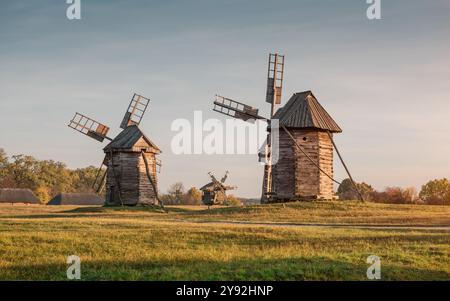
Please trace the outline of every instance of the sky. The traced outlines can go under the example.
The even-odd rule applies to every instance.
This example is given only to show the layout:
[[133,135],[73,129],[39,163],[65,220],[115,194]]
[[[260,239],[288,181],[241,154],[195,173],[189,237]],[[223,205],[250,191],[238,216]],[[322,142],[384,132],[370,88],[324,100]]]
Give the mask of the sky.
[[[260,197],[263,170],[255,155],[177,155],[171,152],[171,140],[176,133],[171,130],[171,123],[178,118],[193,119],[195,109],[201,111],[204,119],[215,118],[224,121],[225,117],[211,110],[214,95],[218,93],[259,108],[262,114],[268,114],[269,106],[265,101],[267,57],[270,52],[278,52],[286,56],[283,104],[296,92],[311,90],[321,103],[343,130],[335,140],[355,179],[367,182],[379,190],[389,186],[414,186],[418,188],[428,180],[450,176],[450,0],[381,0],[381,20],[369,20],[366,15],[368,5],[365,0],[276,0],[213,0],[119,1],[81,0],[81,20],[67,20],[65,0],[1,0],[0,5],[0,146],[10,155],[24,153],[40,159],[51,159],[64,162],[71,168],[99,165],[104,156],[101,144],[66,127],[75,112],[83,113],[111,127],[111,136],[118,134],[121,119],[134,92],[150,97],[151,103],[140,127],[161,149],[162,170],[159,175],[160,189],[164,192],[173,182],[182,181],[185,187],[199,187],[208,182],[208,170],[220,176],[227,170],[231,171],[227,182],[239,187],[234,193],[243,197]],[[335,178],[341,181],[347,175],[335,159]]]

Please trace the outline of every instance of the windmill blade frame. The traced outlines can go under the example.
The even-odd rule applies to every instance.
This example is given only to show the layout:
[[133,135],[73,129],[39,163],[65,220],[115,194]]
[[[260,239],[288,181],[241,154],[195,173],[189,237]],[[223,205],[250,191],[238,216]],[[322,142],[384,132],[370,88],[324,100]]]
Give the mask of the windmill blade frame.
[[134,93],[126,112],[120,125],[120,128],[125,129],[131,125],[139,125],[146,111],[150,101],[150,99],[138,94]]
[[256,120],[268,120],[258,114],[258,109],[237,101],[218,95],[216,95],[213,110],[228,116],[245,121],[253,122]]
[[74,116],[70,121],[68,125],[71,128],[102,143],[106,139],[112,141],[112,139],[106,136],[109,131],[111,129],[107,126],[95,120],[77,112],[76,112]]
[[228,176],[229,172],[228,170],[224,173],[226,174],[222,177],[221,181],[222,185],[226,180]]
[[282,89],[283,85],[284,73],[284,64],[285,56],[277,53],[273,54],[269,54],[268,68],[267,79],[266,102],[273,104],[281,104]]

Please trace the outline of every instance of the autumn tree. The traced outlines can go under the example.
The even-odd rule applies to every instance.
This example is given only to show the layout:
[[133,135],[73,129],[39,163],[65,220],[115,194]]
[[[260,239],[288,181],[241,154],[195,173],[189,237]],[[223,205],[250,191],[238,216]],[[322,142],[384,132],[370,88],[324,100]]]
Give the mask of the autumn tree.
[[0,149],[0,188],[29,188],[38,196],[41,202],[45,202],[58,193],[63,192],[92,192],[91,186],[95,178],[97,171],[95,167],[91,166],[74,170],[69,170],[64,163],[51,160],[38,160],[31,156],[23,155],[15,155],[9,158],[3,149]]
[[73,184],[73,189],[78,192],[92,192],[92,185],[96,178],[98,170],[95,166],[89,166],[85,168],[79,168],[73,171],[72,170]]
[[[346,178],[341,183],[338,188],[337,194],[338,194],[340,200],[358,200],[361,198],[360,197],[351,180],[352,179]],[[364,182],[360,183],[356,183],[356,185],[359,191],[363,196],[365,200],[369,200],[374,189],[368,184]]]
[[15,188],[17,184],[15,182],[12,178],[11,175],[9,168],[10,167],[9,160],[5,151],[1,148],[0,149],[0,188]]
[[424,185],[423,185],[419,194],[419,197],[428,204],[433,204],[450,205],[450,183],[448,179],[445,178],[441,179],[437,179],[430,181]]
[[198,205],[202,203],[202,195],[201,191],[194,187],[191,187],[186,193],[184,200],[186,204],[194,205]]

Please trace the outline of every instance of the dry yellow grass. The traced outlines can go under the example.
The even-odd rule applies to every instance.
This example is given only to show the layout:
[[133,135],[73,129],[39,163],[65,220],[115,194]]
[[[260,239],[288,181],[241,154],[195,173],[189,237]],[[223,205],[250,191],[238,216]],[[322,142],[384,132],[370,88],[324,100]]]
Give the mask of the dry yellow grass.
[[382,259],[382,276],[384,280],[450,279],[450,231],[429,229],[361,229],[326,227],[299,227],[240,225],[214,225],[203,222],[217,220],[243,220],[273,222],[322,223],[339,221],[341,216],[347,222],[405,224],[448,225],[448,209],[434,206],[403,206],[353,203],[311,203],[246,207],[242,208],[219,208],[208,211],[198,207],[171,207],[169,213],[163,213],[151,208],[109,208],[66,206],[0,206],[0,279],[37,279],[46,280],[66,279],[66,257],[73,254],[82,257],[82,280],[104,279],[187,280],[356,280],[366,280],[366,257],[373,254]]

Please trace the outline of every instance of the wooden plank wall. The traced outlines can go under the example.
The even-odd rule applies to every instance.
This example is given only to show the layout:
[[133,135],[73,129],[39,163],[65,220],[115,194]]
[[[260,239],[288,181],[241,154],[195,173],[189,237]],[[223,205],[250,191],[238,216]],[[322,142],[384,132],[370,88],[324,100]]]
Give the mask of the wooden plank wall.
[[279,135],[279,158],[277,163],[273,167],[273,178],[274,190],[276,193],[277,198],[292,198],[295,194],[295,151],[293,147],[293,143],[291,139],[286,132],[280,130]]
[[[333,145],[331,140],[326,132],[318,132],[319,144],[319,153],[320,157],[319,166],[328,174],[333,178]],[[333,190],[333,181],[323,173],[320,173],[319,188],[319,198],[327,199],[331,199],[334,197]]]
[[[107,203],[111,205],[119,205],[121,204],[117,193],[111,194],[110,190],[112,186],[117,187],[117,184],[114,178],[114,174],[115,173],[117,180],[120,184],[120,194],[123,204],[128,205],[133,205],[137,203],[139,199],[139,176],[137,168],[140,153],[126,152],[116,152],[112,154],[114,160],[109,160],[108,164],[106,184],[106,189]],[[114,195],[113,199],[107,199],[112,195]],[[112,162],[114,165],[114,172],[112,168]]]
[[[316,198],[319,193],[319,174],[320,172],[316,166],[297,148],[292,141],[292,146],[295,150],[295,195],[307,198]],[[291,130],[292,135],[295,137],[297,142],[314,162],[319,163],[318,131],[296,130]]]
[[[281,199],[331,199],[333,196],[333,182],[324,174],[298,149],[293,141],[284,131],[280,131],[279,142],[279,161],[274,167],[274,189],[276,192],[276,198]],[[290,129],[291,133],[299,144],[312,160],[331,176],[333,176],[333,146],[326,132],[311,130]]]
[[[148,178],[146,171],[146,168],[144,160],[141,155],[138,165],[139,175],[139,203],[152,204],[158,204],[155,193],[152,185]],[[158,188],[155,154],[153,153],[144,153],[148,163],[151,175],[157,190]]]

